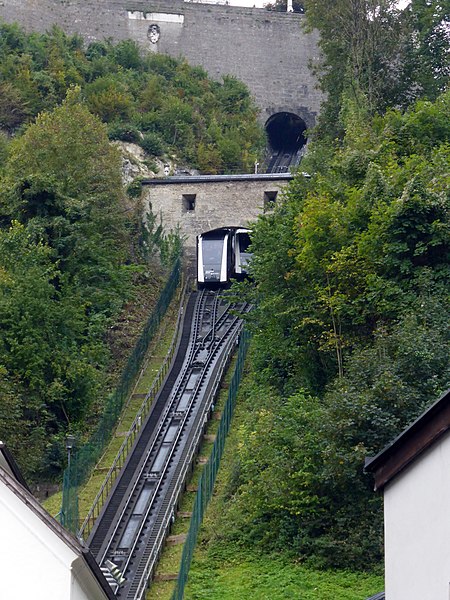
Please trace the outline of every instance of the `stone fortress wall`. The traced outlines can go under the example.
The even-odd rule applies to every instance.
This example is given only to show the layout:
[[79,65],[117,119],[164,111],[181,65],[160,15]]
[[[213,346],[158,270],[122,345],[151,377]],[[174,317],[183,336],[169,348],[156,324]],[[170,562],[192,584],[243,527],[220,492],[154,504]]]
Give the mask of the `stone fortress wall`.
[[[305,33],[302,28],[303,14],[271,12],[262,9],[198,3],[181,0],[0,0],[0,18],[8,22],[18,22],[28,30],[44,31],[56,24],[69,33],[79,33],[89,41],[111,38],[115,41],[131,38],[150,51],[166,53],[175,57],[185,56],[192,65],[201,65],[214,79],[220,79],[222,75],[231,74],[245,82],[251,91],[261,111],[260,119],[264,124],[270,116],[279,112],[291,112],[302,118],[309,128],[313,125],[320,106],[321,94],[316,87],[316,82],[307,65],[318,60],[317,33]],[[152,38],[149,30],[153,24],[156,34]]]

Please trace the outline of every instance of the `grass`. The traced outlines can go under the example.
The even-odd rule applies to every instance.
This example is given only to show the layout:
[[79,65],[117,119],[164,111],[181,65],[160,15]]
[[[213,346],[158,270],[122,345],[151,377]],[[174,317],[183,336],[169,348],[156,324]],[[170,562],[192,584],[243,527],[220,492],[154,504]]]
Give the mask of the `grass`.
[[196,559],[190,572],[188,588],[185,594],[185,600],[289,600],[295,599],[310,600],[361,600],[382,590],[384,585],[382,577],[371,574],[340,571],[315,571],[289,560],[283,556],[258,555],[254,553],[237,549],[233,557],[226,560],[211,559],[207,551],[199,549],[196,554]]

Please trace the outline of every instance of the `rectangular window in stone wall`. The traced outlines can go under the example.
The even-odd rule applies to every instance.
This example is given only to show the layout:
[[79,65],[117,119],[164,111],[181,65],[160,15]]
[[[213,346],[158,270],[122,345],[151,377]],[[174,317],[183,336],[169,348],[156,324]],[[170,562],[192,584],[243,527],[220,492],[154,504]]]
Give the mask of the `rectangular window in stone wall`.
[[278,191],[265,191],[264,194],[263,210],[266,212],[272,210],[276,201]]
[[182,212],[184,213],[188,212],[192,212],[195,210],[196,198],[196,194],[183,194],[182,197]]

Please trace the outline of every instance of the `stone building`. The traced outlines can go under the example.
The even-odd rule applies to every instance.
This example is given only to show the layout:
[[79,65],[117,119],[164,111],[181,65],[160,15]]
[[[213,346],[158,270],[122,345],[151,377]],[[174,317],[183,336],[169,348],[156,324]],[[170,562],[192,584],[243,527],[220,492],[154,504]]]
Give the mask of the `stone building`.
[[195,254],[196,236],[203,232],[222,227],[247,227],[261,214],[270,209],[277,200],[282,189],[293,177],[289,172],[278,174],[194,176],[143,180],[145,204],[158,218],[160,214],[165,230],[179,230],[184,240],[186,254],[190,257]]

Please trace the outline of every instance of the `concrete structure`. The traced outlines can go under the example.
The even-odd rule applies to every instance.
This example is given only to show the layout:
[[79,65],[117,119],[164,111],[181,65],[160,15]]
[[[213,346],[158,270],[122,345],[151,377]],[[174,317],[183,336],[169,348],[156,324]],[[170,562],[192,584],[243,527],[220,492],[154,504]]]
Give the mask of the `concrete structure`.
[[280,191],[292,178],[292,174],[262,174],[260,175],[231,175],[172,177],[144,181],[146,207],[156,215],[161,215],[166,230],[179,228],[181,235],[186,239],[184,244],[187,255],[195,254],[196,236],[203,232],[217,228],[229,226],[246,227],[266,210],[270,210],[272,203],[276,202]]
[[301,27],[305,16],[294,13],[270,12],[263,9],[248,8],[172,0],[32,0],[0,0],[0,18],[8,22],[18,22],[29,30],[44,31],[55,23],[69,33],[79,33],[89,41],[111,38],[115,41],[130,38],[137,41],[146,50],[184,57],[193,65],[201,65],[212,78],[219,79],[226,74],[234,75],[247,84],[261,111],[261,120],[264,124],[270,116],[280,112],[297,115],[310,127],[314,125],[322,97],[316,86],[316,80],[309,68],[309,64],[318,60],[317,37],[316,33],[305,33]]
[[385,591],[387,600],[448,600],[450,592],[450,389],[403,433],[378,455],[366,462],[366,470],[375,473],[375,488],[384,492],[385,539]]
[[113,592],[88,549],[65,531],[37,502],[26,487],[21,483],[22,479],[14,462],[2,443],[0,441],[0,528],[2,535],[2,542],[0,546],[0,562],[1,566],[0,597],[4,599],[63,600],[114,600],[115,596]]

